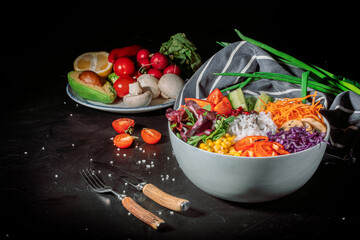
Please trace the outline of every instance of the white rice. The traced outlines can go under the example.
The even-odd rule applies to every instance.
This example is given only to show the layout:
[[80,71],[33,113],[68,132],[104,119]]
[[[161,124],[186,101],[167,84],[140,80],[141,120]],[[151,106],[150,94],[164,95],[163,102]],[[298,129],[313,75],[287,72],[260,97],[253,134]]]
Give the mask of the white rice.
[[251,114],[247,115],[241,114],[237,116],[235,120],[228,125],[230,125],[228,130],[229,134],[236,136],[235,140],[237,141],[247,136],[265,136],[271,131],[274,135],[277,130],[277,126],[273,121],[271,117],[271,113],[261,112],[257,114]]

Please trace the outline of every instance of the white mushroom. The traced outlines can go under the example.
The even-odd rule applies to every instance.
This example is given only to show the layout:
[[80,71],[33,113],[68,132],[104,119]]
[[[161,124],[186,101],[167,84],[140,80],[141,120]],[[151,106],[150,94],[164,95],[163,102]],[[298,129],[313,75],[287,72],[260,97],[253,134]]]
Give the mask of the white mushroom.
[[129,84],[129,94],[134,95],[138,95],[144,92],[143,88],[140,86],[139,82],[133,82],[135,83]]
[[143,90],[138,82],[134,82],[136,83],[129,84],[129,94],[128,94],[123,97],[123,101],[126,106],[129,107],[144,107],[150,104],[150,103],[152,99],[152,95],[150,91],[147,91],[143,92]]
[[158,79],[152,75],[150,74],[143,74],[139,76],[137,80],[140,84],[140,85],[144,90],[145,91],[150,91],[152,94],[152,98],[156,98],[160,95],[160,91],[158,87]]
[[158,85],[159,88],[161,92],[161,96],[165,98],[166,99],[170,98],[174,98],[175,99],[178,95],[183,87],[185,83],[183,79],[177,75],[169,73],[168,74],[164,74],[160,79]]

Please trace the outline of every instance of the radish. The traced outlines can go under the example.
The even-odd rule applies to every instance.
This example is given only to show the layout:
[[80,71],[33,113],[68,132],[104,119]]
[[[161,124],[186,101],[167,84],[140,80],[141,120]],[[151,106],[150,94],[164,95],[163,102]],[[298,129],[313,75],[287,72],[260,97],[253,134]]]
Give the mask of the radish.
[[149,50],[145,49],[142,49],[138,51],[136,57],[137,61],[141,60],[139,59],[148,58],[149,60],[149,54],[150,54]]
[[181,72],[180,68],[176,65],[170,65],[163,70],[163,74],[171,73],[179,76]]
[[148,70],[152,67],[151,66],[149,58],[142,58],[138,60],[138,65],[139,67],[144,68],[147,70]]
[[147,73],[151,75],[152,75],[158,79],[159,79],[161,78],[163,74],[160,70],[152,68],[153,69],[150,69]]
[[166,68],[168,65],[168,60],[165,55],[161,54],[163,53],[155,52],[157,53],[154,53],[150,60],[151,64],[154,69],[162,70]]

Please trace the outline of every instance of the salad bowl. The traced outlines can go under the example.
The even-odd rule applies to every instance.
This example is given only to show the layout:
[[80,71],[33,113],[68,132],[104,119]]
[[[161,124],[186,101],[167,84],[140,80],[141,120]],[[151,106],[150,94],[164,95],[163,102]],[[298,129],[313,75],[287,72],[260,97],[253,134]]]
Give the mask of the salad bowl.
[[[168,128],[172,147],[177,160],[181,169],[191,182],[199,188],[209,194],[222,199],[237,202],[251,203],[268,201],[277,199],[290,194],[302,187],[313,175],[317,169],[323,157],[327,143],[322,142],[313,147],[299,152],[283,155],[268,157],[242,157],[226,155],[210,152],[191,146],[177,137],[173,132],[168,123]],[[324,121],[327,127],[327,132],[324,140],[328,141],[330,133],[330,125],[324,117]]]

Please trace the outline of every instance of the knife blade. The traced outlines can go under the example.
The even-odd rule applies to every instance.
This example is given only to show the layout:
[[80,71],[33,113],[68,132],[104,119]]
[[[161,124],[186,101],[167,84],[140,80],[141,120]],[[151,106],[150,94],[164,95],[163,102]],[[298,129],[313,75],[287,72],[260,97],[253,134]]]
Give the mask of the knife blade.
[[184,212],[188,210],[190,206],[189,200],[177,197],[174,196],[163,191],[154,185],[150,183],[148,183],[144,180],[138,177],[119,167],[96,161],[92,161],[95,166],[102,167],[114,172],[121,172],[121,176],[118,177],[132,187],[139,191],[142,191],[144,195],[148,197],[155,202],[162,206],[174,211],[180,212]]

